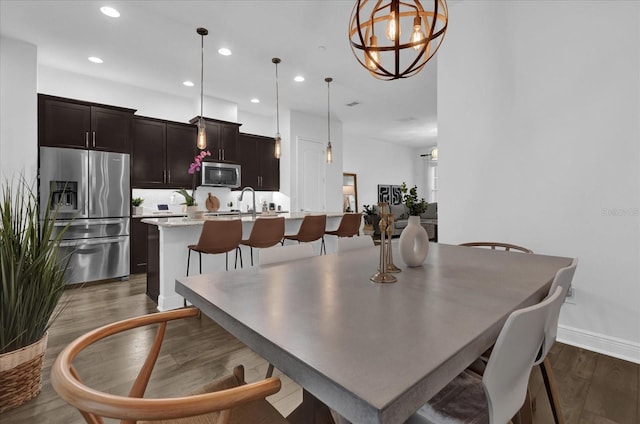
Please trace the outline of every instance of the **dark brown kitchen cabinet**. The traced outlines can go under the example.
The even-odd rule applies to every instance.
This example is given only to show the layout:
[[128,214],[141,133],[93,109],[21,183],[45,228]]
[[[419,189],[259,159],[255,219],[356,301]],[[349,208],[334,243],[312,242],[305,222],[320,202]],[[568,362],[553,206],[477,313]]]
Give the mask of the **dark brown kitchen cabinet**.
[[78,148],[125,153],[129,153],[132,121],[135,110],[91,103],[58,97],[39,94],[38,99],[39,133],[39,144],[43,146]]
[[131,218],[130,237],[130,258],[131,274],[143,273],[147,273],[147,229],[148,225],[141,222],[141,218]]
[[194,176],[188,173],[188,169],[197,151],[195,146],[196,134],[196,129],[194,125],[169,122],[153,118],[135,117],[131,155],[131,172],[132,188],[188,188],[192,186]]
[[[237,143],[238,145],[239,128],[241,124],[218,120],[205,117],[205,130],[207,138],[207,145],[206,150],[210,150],[211,156],[205,158],[206,161],[223,162],[229,162],[238,163]],[[200,117],[194,117],[189,122],[196,125]]]
[[241,167],[241,179],[242,187],[251,187],[256,190],[269,191],[279,191],[279,181],[280,183],[279,160],[274,157],[275,149],[275,139],[270,137],[240,133],[238,144],[238,151]]

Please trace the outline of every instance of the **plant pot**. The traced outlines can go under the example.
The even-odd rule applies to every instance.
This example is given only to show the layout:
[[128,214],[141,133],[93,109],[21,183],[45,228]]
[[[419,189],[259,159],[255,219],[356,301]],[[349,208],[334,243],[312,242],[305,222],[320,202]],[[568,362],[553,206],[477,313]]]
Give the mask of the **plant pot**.
[[199,212],[198,207],[197,205],[195,206],[187,206],[186,209],[187,218],[192,219],[198,219],[203,217],[204,211],[200,211]]
[[143,207],[141,206],[133,206],[132,209],[132,214],[135,215],[142,215],[143,213]]
[[429,248],[429,244],[428,235],[425,229],[420,225],[420,216],[410,216],[408,220],[408,225],[405,227],[400,235],[399,243],[399,247],[401,258],[407,266],[412,267],[421,266],[424,262],[427,256]]
[[38,395],[42,386],[42,373],[47,342],[48,334],[46,334],[38,341],[30,345],[17,350],[0,355],[0,414],[16,407],[30,400]]

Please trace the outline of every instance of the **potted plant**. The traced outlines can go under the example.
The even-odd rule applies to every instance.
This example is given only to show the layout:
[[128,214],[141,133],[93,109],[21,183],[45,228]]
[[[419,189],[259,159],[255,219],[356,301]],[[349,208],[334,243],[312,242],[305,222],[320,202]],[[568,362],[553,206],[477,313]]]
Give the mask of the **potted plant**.
[[185,198],[185,202],[181,203],[181,204],[185,205],[186,212],[188,217],[193,217],[197,216],[197,204],[195,201],[196,177],[196,172],[200,171],[201,167],[201,164],[205,157],[212,155],[208,150],[202,150],[194,157],[194,161],[189,165],[188,172],[189,174],[193,175],[193,180],[191,194],[190,194],[183,188],[175,192],[181,194]]
[[53,228],[58,208],[50,208],[50,198],[43,214],[47,218],[40,220],[37,196],[22,176],[17,184],[4,180],[0,202],[0,274],[2,281],[0,299],[0,413],[17,406],[33,398],[40,392],[42,370],[47,341],[47,330],[63,308],[56,308],[67,283],[65,276],[70,256],[59,255],[59,243],[68,226]]
[[423,264],[428,253],[429,245],[429,241],[427,233],[420,223],[420,215],[426,211],[427,207],[427,202],[422,198],[419,199],[417,193],[417,186],[414,185],[410,190],[404,181],[403,182],[401,188],[403,203],[409,214],[408,223],[400,235],[399,244],[400,254],[403,261],[409,266],[419,266]]
[[363,205],[363,214],[364,212],[363,218],[365,223],[363,229],[363,233],[367,235],[373,235],[375,230],[374,225],[379,221],[379,217],[373,209],[373,206],[367,205]]
[[132,204],[133,208],[132,213],[134,215],[141,215],[143,212],[143,207],[141,206],[144,201],[144,199],[140,197],[137,197],[132,199]]

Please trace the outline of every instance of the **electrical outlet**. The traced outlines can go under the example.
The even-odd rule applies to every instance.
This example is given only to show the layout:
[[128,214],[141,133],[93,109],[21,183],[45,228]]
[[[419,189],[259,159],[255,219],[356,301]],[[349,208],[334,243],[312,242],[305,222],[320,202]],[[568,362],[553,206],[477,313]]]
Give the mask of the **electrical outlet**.
[[567,292],[565,299],[565,303],[572,304],[576,304],[576,294],[575,289],[574,287],[570,287]]

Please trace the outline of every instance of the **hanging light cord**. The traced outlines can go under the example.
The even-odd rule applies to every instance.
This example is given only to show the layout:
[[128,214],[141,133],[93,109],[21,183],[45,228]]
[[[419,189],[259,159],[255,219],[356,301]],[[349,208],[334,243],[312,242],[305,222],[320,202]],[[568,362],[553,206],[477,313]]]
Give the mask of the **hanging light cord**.
[[206,34],[201,34],[201,108],[200,119],[202,119],[203,113],[203,89],[204,69],[203,63],[204,61],[204,35]]
[[277,126],[277,134],[280,134],[279,127],[279,94],[278,73],[278,64],[280,61],[278,58],[277,62],[274,58],[276,77],[276,106]]
[[328,121],[328,141],[329,145],[331,141],[330,138],[330,133],[331,135],[330,128],[330,84],[332,80],[332,78],[329,77],[324,79],[327,83],[328,89],[327,94],[328,92],[327,110],[327,114],[328,118],[327,123]]

